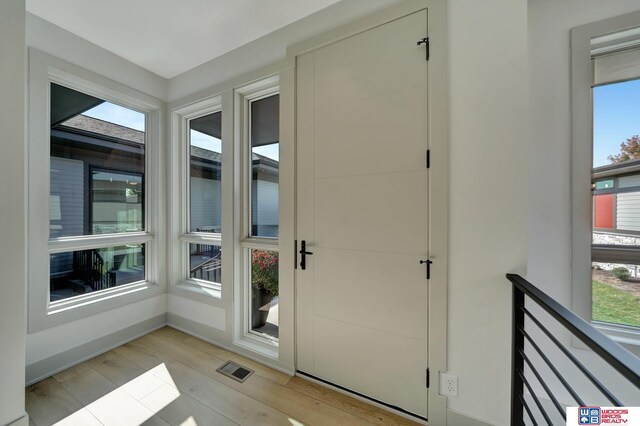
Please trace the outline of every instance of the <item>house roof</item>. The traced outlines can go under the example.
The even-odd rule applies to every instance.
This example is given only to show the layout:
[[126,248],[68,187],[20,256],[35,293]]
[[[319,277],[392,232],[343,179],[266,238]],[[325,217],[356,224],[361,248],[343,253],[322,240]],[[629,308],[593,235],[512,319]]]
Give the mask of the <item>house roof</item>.
[[85,132],[140,144],[145,144],[145,132],[140,131],[102,120],[82,115],[77,115],[60,124],[60,126]]

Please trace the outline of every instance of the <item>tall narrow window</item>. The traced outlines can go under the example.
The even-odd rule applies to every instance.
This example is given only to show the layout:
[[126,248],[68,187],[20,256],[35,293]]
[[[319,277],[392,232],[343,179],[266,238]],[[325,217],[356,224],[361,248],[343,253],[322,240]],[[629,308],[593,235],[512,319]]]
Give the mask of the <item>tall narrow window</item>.
[[[145,205],[145,136],[146,118],[145,114],[98,98],[55,83],[51,83],[50,128],[50,192],[49,196],[50,278],[50,303],[145,280]],[[123,233],[140,235],[139,241],[134,237],[125,244],[120,243]]]
[[278,278],[279,258],[277,248],[278,229],[279,177],[279,95],[271,89],[270,93],[263,93],[259,96],[248,100],[248,156],[248,187],[247,208],[248,222],[247,236],[250,246],[244,243],[247,263],[245,269],[248,294],[250,294],[250,310],[248,316],[248,332],[276,343],[278,338],[278,322],[279,282]]
[[186,243],[188,255],[188,264],[187,278],[195,280],[204,285],[210,284],[218,288],[222,280],[222,146],[221,122],[222,113],[219,111],[189,119],[188,124],[189,192],[187,233],[183,237]]

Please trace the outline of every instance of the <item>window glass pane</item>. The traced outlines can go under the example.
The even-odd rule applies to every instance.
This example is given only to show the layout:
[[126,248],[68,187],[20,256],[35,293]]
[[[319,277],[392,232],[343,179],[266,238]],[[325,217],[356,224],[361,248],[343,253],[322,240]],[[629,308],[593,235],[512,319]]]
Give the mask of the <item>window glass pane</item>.
[[592,320],[597,321],[636,326],[640,326],[640,265],[630,264],[594,262],[592,273]]
[[145,114],[122,107],[59,85],[51,83],[51,129],[50,152],[50,238],[111,233],[132,232],[144,230],[145,119]]
[[145,280],[145,244],[128,245],[50,254],[50,301],[52,302],[140,281]]
[[640,326],[640,269],[637,265],[640,258],[640,171],[640,122],[637,118],[640,114],[640,106],[637,101],[640,94],[640,79],[593,88],[593,134],[592,237],[592,320],[627,325]]
[[640,96],[640,79],[616,84],[594,87],[593,92],[593,167],[597,170],[604,166],[614,167],[623,163],[640,159],[640,119],[640,105],[637,101]]
[[189,121],[190,157],[190,232],[204,232],[221,233],[221,166],[222,162],[221,137],[221,111],[195,119]]
[[251,175],[251,236],[278,238],[278,207],[279,173],[279,94],[255,101],[251,102],[251,162],[252,166]]
[[596,181],[595,185],[595,189],[601,190],[602,189],[610,189],[614,187],[614,180],[612,179],[608,179],[606,180]]
[[278,256],[278,252],[274,251],[258,250],[251,250],[251,319],[250,330],[274,338],[278,338],[278,269],[279,263]]
[[100,234],[143,231],[143,177],[139,174],[127,174],[111,171],[93,170],[92,172],[92,179],[91,183],[92,191],[91,221],[92,225],[92,234]]
[[221,283],[222,270],[221,255],[221,246],[216,245],[196,244],[189,244],[189,256],[190,264],[189,277],[214,283]]

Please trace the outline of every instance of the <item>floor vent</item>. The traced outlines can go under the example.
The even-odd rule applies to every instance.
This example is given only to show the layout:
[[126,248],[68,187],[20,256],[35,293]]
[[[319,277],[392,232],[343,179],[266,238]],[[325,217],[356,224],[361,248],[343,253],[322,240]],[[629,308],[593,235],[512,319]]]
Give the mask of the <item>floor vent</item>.
[[239,382],[244,382],[254,371],[247,368],[241,366],[231,361],[228,361],[220,367],[216,371]]

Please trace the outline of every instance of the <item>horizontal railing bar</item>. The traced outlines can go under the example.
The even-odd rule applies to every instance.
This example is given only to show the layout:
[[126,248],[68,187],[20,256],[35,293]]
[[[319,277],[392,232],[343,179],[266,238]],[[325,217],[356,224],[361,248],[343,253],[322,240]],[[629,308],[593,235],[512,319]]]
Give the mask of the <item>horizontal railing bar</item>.
[[[522,395],[520,395],[518,396],[522,404],[526,411],[534,426],[537,426],[538,424],[535,419],[528,405]],[[521,423],[524,424],[524,422],[522,419]]]
[[536,324],[559,349],[563,352],[566,357],[570,359],[573,363],[596,387],[606,398],[616,406],[623,406],[623,404],[612,394],[606,388],[596,377],[591,374],[581,362],[554,336],[524,307],[519,308]]
[[574,399],[576,403],[580,406],[585,406],[586,404],[584,402],[568,383],[565,379],[542,351],[539,347],[522,327],[520,327],[520,331],[522,332],[524,336],[534,348],[550,369],[551,369],[558,379],[564,386]]
[[529,391],[540,412],[547,422],[548,426],[553,426],[553,424],[550,419],[546,412],[542,406],[538,398],[522,372],[519,372],[518,374]]
[[640,387],[640,363],[634,355],[598,331],[585,321],[517,274],[507,274],[507,278],[520,290],[528,296],[560,323],[582,341],[635,386]]
[[527,364],[543,388],[558,411],[562,418],[565,416],[565,411],[564,409],[553,394],[531,362],[522,349],[519,349],[519,351],[524,360]]

